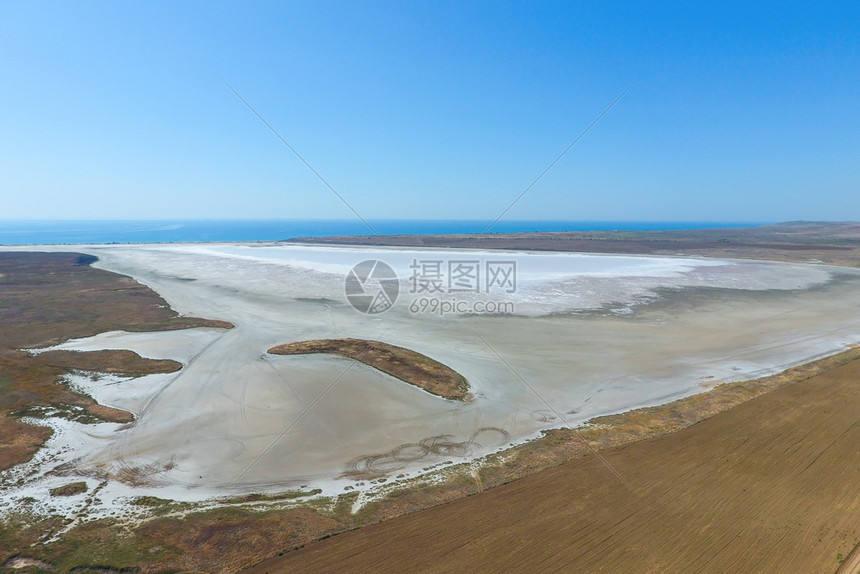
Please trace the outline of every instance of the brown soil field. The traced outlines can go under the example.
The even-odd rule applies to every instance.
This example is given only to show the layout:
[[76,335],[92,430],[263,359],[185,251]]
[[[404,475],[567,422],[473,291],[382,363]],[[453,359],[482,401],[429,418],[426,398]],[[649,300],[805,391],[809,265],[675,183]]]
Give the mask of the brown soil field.
[[855,360],[826,372],[767,393],[679,431],[601,451],[602,456],[633,488],[629,490],[594,456],[586,453],[567,463],[457,501],[340,534],[259,564],[247,572],[487,572],[520,571],[615,572],[691,572],[834,573],[860,539],[860,371],[860,361]]
[[746,228],[708,229],[661,231],[589,231],[522,233],[497,233],[462,235],[401,235],[373,236],[340,236],[317,238],[294,238],[286,241],[296,243],[401,246],[536,250],[572,252],[662,255],[681,255],[757,259],[791,262],[817,261],[823,263],[856,267],[860,266],[860,223],[837,223],[795,222]]
[[858,543],[853,550],[843,561],[836,573],[837,574],[856,574],[860,573],[860,543]]
[[447,399],[462,400],[467,399],[469,386],[465,378],[451,368],[420,353],[383,342],[350,338],[303,341],[285,344],[269,349],[269,353],[283,355],[320,354],[337,354],[368,365],[405,382],[418,387],[430,393]]
[[25,415],[38,417],[45,407],[76,420],[129,422],[130,413],[99,405],[89,397],[74,392],[61,383],[63,375],[72,370],[94,371],[133,375],[176,371],[181,365],[175,362],[145,359],[129,351],[104,351],[93,353],[78,353],[55,351],[32,355],[22,349],[50,346],[72,338],[86,337],[110,330],[149,331],[205,326],[227,328],[232,326],[223,322],[179,316],[153,291],[130,278],[90,267],[95,257],[74,253],[0,253],[0,408],[0,471],[27,460],[51,434],[50,429],[23,424],[18,418]]

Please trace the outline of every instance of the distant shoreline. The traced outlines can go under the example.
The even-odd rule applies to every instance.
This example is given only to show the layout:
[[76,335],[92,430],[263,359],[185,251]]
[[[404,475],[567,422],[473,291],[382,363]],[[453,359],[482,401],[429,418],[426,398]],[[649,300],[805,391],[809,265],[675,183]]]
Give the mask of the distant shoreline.
[[289,244],[300,244],[396,247],[499,249],[608,254],[708,257],[768,260],[786,262],[815,263],[860,267],[860,222],[790,222],[751,227],[662,230],[621,230],[519,233],[414,235],[302,237],[285,240]]
[[358,236],[377,233],[384,235],[449,235],[481,233],[491,227],[491,233],[515,233],[626,230],[666,230],[749,227],[761,225],[761,222],[631,221],[538,221],[518,220],[493,222],[488,220],[369,220],[369,226],[358,219],[339,220],[335,219],[307,220],[140,220],[71,221],[0,220],[0,245],[53,245],[230,242],[260,242],[279,241],[296,237]]
[[704,257],[730,259],[748,259],[784,262],[822,264],[852,267],[860,267],[860,222],[813,222],[800,221],[766,225],[737,224],[733,227],[708,227],[677,229],[611,229],[607,230],[469,233],[416,233],[381,235],[355,234],[294,236],[289,238],[267,239],[217,239],[195,240],[190,239],[126,241],[89,241],[14,243],[3,243],[4,222],[0,222],[0,250],[7,251],[18,249],[32,250],[38,246],[72,248],[109,245],[167,245],[264,244],[406,248],[538,251],[602,254],[637,255],[668,257]]

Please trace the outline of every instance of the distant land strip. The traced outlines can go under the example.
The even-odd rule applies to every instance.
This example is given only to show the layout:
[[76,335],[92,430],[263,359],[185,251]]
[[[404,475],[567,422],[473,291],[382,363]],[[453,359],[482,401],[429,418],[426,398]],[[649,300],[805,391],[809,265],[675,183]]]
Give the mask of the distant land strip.
[[856,267],[860,267],[860,222],[790,222],[777,224],[743,228],[724,228],[681,230],[630,230],[428,235],[298,237],[284,240],[289,243],[444,248],[507,249],[565,252],[717,257],[770,260],[787,262],[818,263]]
[[350,338],[300,341],[281,345],[269,349],[269,353],[281,355],[326,354],[337,354],[363,363],[435,395],[452,400],[467,400],[469,386],[465,377],[444,364],[412,350],[382,342]]

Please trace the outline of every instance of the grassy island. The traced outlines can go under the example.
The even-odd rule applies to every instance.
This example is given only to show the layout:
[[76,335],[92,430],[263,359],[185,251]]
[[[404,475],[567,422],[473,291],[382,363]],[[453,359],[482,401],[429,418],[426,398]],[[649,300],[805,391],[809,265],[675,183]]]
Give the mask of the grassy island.
[[315,354],[337,354],[366,364],[405,382],[416,386],[430,393],[447,399],[462,400],[467,399],[469,386],[464,377],[446,365],[417,352],[383,342],[351,338],[325,339],[303,341],[279,345],[269,350],[271,354],[288,355]]

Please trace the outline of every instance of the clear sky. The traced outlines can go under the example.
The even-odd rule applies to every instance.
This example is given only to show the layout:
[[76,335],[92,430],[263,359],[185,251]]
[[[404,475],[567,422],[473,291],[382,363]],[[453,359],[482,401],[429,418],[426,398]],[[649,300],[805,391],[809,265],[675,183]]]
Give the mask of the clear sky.
[[632,82],[634,88],[505,216],[510,219],[758,221],[860,219],[860,3],[720,2],[704,7],[701,3],[523,2],[54,2],[0,1],[0,218],[350,218],[352,214],[225,86],[228,81],[364,218],[494,219]]

